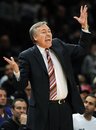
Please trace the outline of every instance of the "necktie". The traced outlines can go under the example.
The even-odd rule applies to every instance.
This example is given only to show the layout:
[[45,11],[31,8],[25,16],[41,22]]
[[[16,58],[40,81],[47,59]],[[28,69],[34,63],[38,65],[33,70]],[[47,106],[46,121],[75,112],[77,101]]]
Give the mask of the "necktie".
[[51,57],[49,53],[49,50],[47,49],[45,49],[47,57],[48,63],[48,73],[49,77],[50,89],[50,100],[55,100],[57,95],[57,88],[55,75],[53,63]]

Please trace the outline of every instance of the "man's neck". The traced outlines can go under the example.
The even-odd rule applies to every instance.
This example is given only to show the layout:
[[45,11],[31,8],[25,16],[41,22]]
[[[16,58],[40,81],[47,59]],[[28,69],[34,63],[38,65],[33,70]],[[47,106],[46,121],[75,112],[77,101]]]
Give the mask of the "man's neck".
[[84,113],[84,118],[89,121],[92,119],[92,115]]

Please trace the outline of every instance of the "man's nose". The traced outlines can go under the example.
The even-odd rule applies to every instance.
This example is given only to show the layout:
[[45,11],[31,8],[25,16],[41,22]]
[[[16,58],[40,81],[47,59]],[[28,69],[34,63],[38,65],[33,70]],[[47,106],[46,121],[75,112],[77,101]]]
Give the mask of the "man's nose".
[[1,99],[4,99],[5,101],[6,97],[2,95]]

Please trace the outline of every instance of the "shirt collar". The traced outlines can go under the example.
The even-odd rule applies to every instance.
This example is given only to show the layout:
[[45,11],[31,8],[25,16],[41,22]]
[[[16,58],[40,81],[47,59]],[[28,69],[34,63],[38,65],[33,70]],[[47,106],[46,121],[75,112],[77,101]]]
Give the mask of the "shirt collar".
[[43,48],[38,45],[37,46],[38,48],[42,55],[43,53],[44,55],[45,49],[46,48]]

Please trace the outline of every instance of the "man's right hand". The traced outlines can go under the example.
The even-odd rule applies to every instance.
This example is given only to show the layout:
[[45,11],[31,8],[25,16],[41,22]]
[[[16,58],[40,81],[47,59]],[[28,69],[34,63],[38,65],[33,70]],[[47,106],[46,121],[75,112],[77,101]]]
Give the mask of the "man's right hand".
[[19,66],[18,65],[15,61],[13,57],[12,57],[9,59],[5,57],[3,57],[6,62],[9,63],[15,73],[18,73],[19,71]]
[[20,119],[19,120],[22,125],[26,125],[27,121],[27,114],[22,113],[20,116]]

